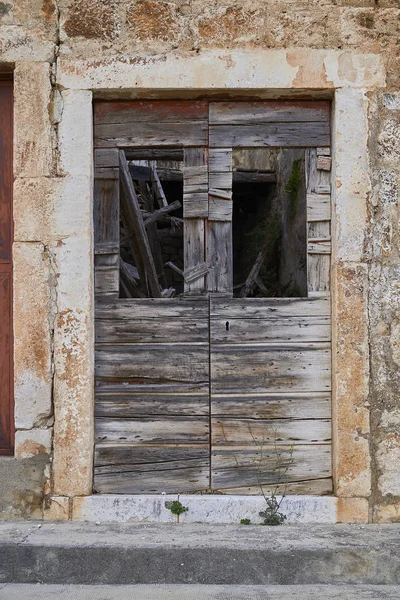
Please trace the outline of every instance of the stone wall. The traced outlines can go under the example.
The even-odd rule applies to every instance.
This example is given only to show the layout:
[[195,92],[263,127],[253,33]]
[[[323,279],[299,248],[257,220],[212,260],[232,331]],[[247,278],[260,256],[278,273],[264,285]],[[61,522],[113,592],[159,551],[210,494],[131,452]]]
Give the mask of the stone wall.
[[[189,1],[137,0],[0,0],[0,70],[15,69],[15,175],[14,200],[15,240],[14,250],[15,272],[14,295],[15,329],[16,457],[0,459],[0,518],[39,516],[45,495],[69,496],[90,494],[91,482],[92,425],[88,387],[92,341],[90,294],[82,297],[82,282],[91,282],[91,249],[87,234],[91,226],[91,133],[87,101],[103,68],[112,73],[113,63],[138,70],[135,86],[142,89],[148,65],[160,64],[159,86],[168,88],[168,76],[179,57],[189,60],[185,76],[206,89],[208,80],[218,76],[203,66],[197,74],[190,70],[191,59],[205,57],[212,49],[232,72],[231,88],[240,87],[240,78],[249,77],[236,63],[236,51],[281,50],[286,64],[280,78],[294,71],[293,88],[334,88],[333,78],[355,85],[360,77],[375,80],[374,61],[353,60],[352,52],[380,55],[386,74],[386,88],[371,86],[364,94],[336,98],[348,131],[357,136],[357,105],[368,111],[368,139],[359,141],[368,151],[359,162],[365,166],[354,174],[348,159],[348,171],[335,173],[339,196],[341,181],[352,176],[358,187],[350,202],[361,203],[368,224],[360,239],[347,231],[343,236],[347,241],[337,256],[338,305],[337,368],[347,375],[348,385],[337,390],[338,405],[352,395],[345,411],[341,408],[337,438],[336,492],[342,496],[369,497],[371,519],[382,521],[400,520],[400,259],[399,255],[400,115],[400,0],[319,0]],[[342,51],[334,68],[326,57],[324,72],[310,58],[309,49]],[[70,91],[77,76],[86,77],[87,89]],[[120,82],[116,74],[114,86],[110,77],[110,97],[116,97]],[[343,152],[347,140],[336,139],[337,152]],[[77,399],[88,398],[84,409],[76,411]],[[352,317],[360,308],[362,316],[359,327]],[[145,88],[137,94],[149,96]]]

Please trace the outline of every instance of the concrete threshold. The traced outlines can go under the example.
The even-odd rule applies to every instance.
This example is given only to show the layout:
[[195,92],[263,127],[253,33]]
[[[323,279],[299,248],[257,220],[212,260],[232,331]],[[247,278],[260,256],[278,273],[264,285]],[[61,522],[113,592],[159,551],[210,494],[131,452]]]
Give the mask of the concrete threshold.
[[0,591],[0,600],[161,600],[301,600],[398,600],[400,596],[400,586],[328,585],[302,586],[235,586],[223,585],[219,586],[211,585],[146,585],[124,586],[92,586],[24,584],[6,584]]
[[0,582],[25,583],[102,585],[141,584],[278,585],[357,584],[380,585],[400,585],[400,526],[395,524],[385,525],[289,525],[273,527],[229,525],[104,523],[99,525],[81,522],[44,523],[26,522],[0,523]]

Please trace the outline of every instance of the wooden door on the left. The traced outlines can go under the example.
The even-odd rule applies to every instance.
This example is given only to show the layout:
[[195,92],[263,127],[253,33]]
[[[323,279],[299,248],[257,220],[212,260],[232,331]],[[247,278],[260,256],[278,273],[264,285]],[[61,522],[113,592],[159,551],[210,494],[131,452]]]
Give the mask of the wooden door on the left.
[[13,100],[13,89],[11,81],[0,81],[0,455],[12,454],[14,439],[13,410],[13,356],[12,333],[12,179],[12,134]]
[[[172,160],[181,164],[180,198],[185,216],[185,202],[191,205],[191,194],[207,184],[204,147],[207,143],[208,105],[204,102],[98,102],[94,111],[95,141],[94,232],[95,276],[95,423],[96,435],[94,469],[94,491],[101,493],[173,493],[182,490],[193,492],[208,489],[210,484],[209,298],[199,296],[199,287],[204,281],[204,275],[194,274],[186,286],[187,296],[169,297],[170,290],[161,285],[165,277],[163,261],[158,265],[152,226],[148,224],[147,202],[157,202],[162,191],[158,177],[160,163]],[[190,223],[174,217],[182,233],[204,260],[204,217],[192,210]],[[124,258],[125,245],[136,259],[136,284],[128,277],[133,268]],[[186,251],[185,266],[196,268],[196,263],[191,264]],[[169,207],[160,202],[158,214]],[[202,194],[207,198],[206,186]],[[152,159],[156,159],[156,172]]]

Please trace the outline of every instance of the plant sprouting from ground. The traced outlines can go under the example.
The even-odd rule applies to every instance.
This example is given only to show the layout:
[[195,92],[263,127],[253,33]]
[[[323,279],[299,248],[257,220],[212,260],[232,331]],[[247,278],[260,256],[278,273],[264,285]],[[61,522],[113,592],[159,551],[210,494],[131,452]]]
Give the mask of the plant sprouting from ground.
[[278,434],[276,430],[272,429],[273,439],[273,454],[275,461],[274,473],[276,474],[276,480],[269,494],[266,493],[262,478],[263,467],[268,457],[268,452],[265,450],[266,440],[265,436],[258,440],[250,430],[250,434],[257,448],[257,455],[254,459],[256,466],[257,481],[262,495],[266,503],[266,508],[258,514],[263,518],[263,525],[275,526],[283,524],[287,517],[280,511],[281,505],[285,497],[288,483],[287,476],[289,470],[293,463],[293,457],[294,445],[292,444],[287,451],[279,448],[278,441]]
[[186,512],[188,512],[189,508],[182,505],[182,504],[179,499],[179,494],[177,498],[178,499],[171,501],[169,501],[165,502],[165,507],[171,511],[171,513],[175,515],[177,519],[177,523],[181,522],[180,521],[180,515]]
[[241,525],[249,525],[251,524],[251,520],[247,518],[242,518],[240,522]]

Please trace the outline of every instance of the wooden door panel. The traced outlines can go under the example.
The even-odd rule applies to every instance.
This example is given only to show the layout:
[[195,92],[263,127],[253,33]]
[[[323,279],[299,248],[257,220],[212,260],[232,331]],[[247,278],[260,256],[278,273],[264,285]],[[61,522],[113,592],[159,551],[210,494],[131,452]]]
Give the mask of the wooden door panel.
[[[329,291],[330,250],[330,144],[329,101],[208,102],[203,101],[154,101],[100,102],[95,105],[95,279],[96,285],[95,490],[102,493],[183,493],[210,489],[230,493],[259,493],[260,480],[266,487],[279,483],[279,462],[287,463],[286,480],[292,493],[331,493],[331,309]],[[316,149],[307,153],[307,273],[309,298],[233,298],[232,220],[232,182],[254,183],[254,175],[237,171],[233,165],[232,148],[297,147]],[[127,160],[158,160],[183,162],[184,273],[199,269],[194,280],[185,279],[183,298],[164,298],[156,276],[135,260],[140,281],[153,277],[153,283],[143,295],[156,296],[133,299],[119,298],[120,272],[119,207],[120,179],[123,183],[121,218],[126,221],[131,175]],[[256,462],[261,440],[264,456],[262,479]],[[142,227],[142,242],[153,234]],[[137,208],[136,222],[142,220],[143,206]],[[132,241],[132,255],[139,254]]]

